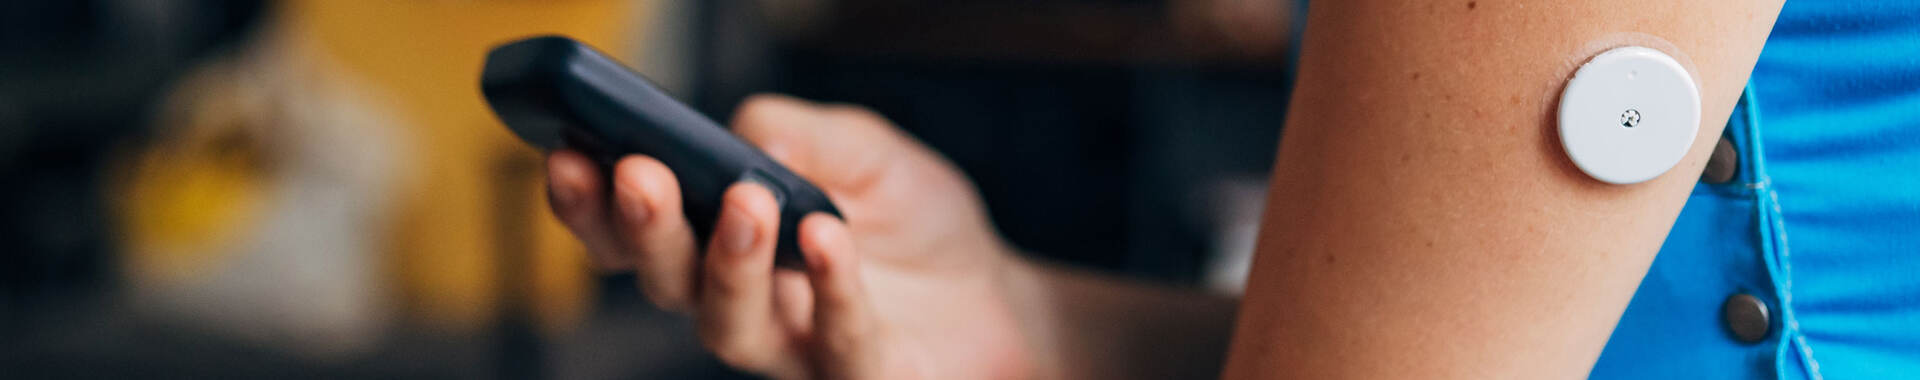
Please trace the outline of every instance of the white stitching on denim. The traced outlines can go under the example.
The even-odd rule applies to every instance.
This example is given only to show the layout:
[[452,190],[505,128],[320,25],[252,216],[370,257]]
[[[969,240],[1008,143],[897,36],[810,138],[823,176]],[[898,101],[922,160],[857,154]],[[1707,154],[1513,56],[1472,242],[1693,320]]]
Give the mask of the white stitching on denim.
[[1770,188],[1767,192],[1774,217],[1770,219],[1777,241],[1776,246],[1780,255],[1780,266],[1782,270],[1782,286],[1781,313],[1787,332],[1792,334],[1794,345],[1802,360],[1806,361],[1808,376],[1815,380],[1822,380],[1823,376],[1819,371],[1819,363],[1813,356],[1813,349],[1807,342],[1794,313],[1792,285],[1793,279],[1790,261],[1792,257],[1788,235],[1786,231],[1784,217],[1777,192]]
[[[1818,363],[1813,357],[1812,350],[1801,331],[1792,304],[1791,252],[1785,226],[1784,213],[1770,177],[1765,170],[1764,151],[1761,143],[1759,113],[1752,83],[1750,81],[1743,94],[1743,101],[1747,107],[1745,116],[1748,122],[1748,126],[1752,173],[1758,191],[1767,194],[1767,205],[1772,213],[1765,219],[1772,234],[1772,245],[1778,254],[1775,259],[1780,270],[1777,289],[1780,299],[1780,313],[1783,328],[1782,337],[1793,336],[1790,340],[1783,339],[1783,348],[1790,344],[1806,364],[1806,375],[1815,380],[1823,380]],[[1776,372],[1781,365],[1776,354]],[[1775,376],[1785,376],[1782,372]]]

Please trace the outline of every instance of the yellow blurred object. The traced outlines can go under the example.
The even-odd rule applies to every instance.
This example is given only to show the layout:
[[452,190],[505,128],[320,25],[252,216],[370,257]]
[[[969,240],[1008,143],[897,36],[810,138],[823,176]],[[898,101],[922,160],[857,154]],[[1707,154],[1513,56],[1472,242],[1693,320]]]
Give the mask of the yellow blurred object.
[[[127,256],[127,268],[136,281],[177,282],[208,274],[211,265],[230,253],[240,236],[248,235],[262,208],[267,166],[262,143],[246,118],[261,113],[256,97],[232,96],[203,99],[173,99],[159,124],[173,131],[134,161],[125,175],[124,196],[119,201],[127,241],[142,248]],[[200,75],[181,87],[214,93],[237,93],[239,87],[234,82]],[[211,71],[231,71],[231,67],[222,67]]]
[[[542,162],[536,152],[520,144],[492,117],[479,94],[477,80],[488,48],[518,37],[548,33],[566,34],[619,55],[630,50],[640,14],[632,2],[596,0],[554,1],[368,1],[299,0],[283,5],[295,38],[311,39],[331,61],[390,96],[413,144],[403,149],[398,219],[391,235],[391,267],[398,276],[398,294],[409,313],[426,323],[462,331],[482,327],[494,317],[503,292],[500,274],[526,270],[519,277],[530,281],[530,305],[548,328],[572,325],[582,315],[591,291],[584,254],[545,210]],[[500,257],[524,257],[523,263],[501,263]],[[522,248],[529,252],[502,252]]]
[[270,27],[252,37],[241,49],[207,60],[167,93],[150,143],[120,162],[115,203],[125,230],[123,268],[133,312],[319,358],[341,358],[371,351],[393,319],[389,300],[377,290],[385,286],[381,247],[394,214],[389,212],[397,170],[393,159],[402,143],[380,96],[342,75],[333,75],[311,49],[290,43],[284,28]]
[[537,34],[565,34],[622,57],[637,48],[649,3],[607,0],[541,1],[359,1],[295,0],[279,4],[263,28],[236,52],[205,63],[169,94],[152,143],[119,166],[116,206],[126,232],[124,267],[140,299],[162,314],[205,322],[224,331],[324,354],[364,352],[397,314],[411,324],[459,334],[481,330],[508,313],[528,313],[549,334],[581,323],[596,289],[583,251],[546,210],[543,158],[513,137],[491,114],[478,91],[478,80],[486,51],[499,43]]

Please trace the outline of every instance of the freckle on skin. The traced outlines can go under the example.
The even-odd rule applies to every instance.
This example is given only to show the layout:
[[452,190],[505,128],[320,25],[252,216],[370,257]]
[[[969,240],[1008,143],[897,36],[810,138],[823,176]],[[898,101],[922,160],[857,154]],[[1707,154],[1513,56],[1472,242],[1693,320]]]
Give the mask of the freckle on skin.
[[1335,258],[1333,254],[1329,253],[1323,257],[1323,261],[1327,264],[1331,264],[1335,262]]
[[1477,2],[1473,1],[1471,1],[1467,3],[1467,7],[1470,11],[1471,10],[1475,9],[1477,6]]
[[1410,78],[1411,79],[1415,80],[1420,79],[1422,75],[1421,73],[1416,71],[1416,72],[1411,73]]

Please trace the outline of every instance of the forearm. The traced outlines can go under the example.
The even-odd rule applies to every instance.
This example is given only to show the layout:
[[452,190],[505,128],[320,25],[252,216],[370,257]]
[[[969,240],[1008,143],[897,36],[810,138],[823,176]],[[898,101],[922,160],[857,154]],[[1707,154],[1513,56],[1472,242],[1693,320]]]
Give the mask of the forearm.
[[1017,260],[1008,271],[1008,283],[1024,330],[1029,334],[1045,375],[1065,379],[1134,379],[1209,378],[1218,373],[1228,345],[1237,301],[1230,297],[1200,290],[1154,285],[1032,260]]

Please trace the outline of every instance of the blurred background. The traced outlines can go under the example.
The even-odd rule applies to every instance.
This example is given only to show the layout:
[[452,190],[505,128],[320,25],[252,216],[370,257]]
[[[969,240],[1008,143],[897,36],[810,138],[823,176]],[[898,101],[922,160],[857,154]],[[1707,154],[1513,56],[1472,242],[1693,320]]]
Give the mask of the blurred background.
[[476,89],[483,55],[494,44],[534,34],[564,33],[613,53],[702,111],[722,119],[749,93],[774,92],[872,107],[953,160],[979,185],[995,222],[1011,242],[1036,255],[1153,281],[1237,292],[1290,89],[1289,49],[1302,5],[1286,0],[583,0],[406,1],[64,0],[0,3],[0,261],[0,378],[118,377],[741,378],[702,353],[685,319],[650,309],[633,288],[631,276],[597,276],[545,207],[542,160],[491,117]]

